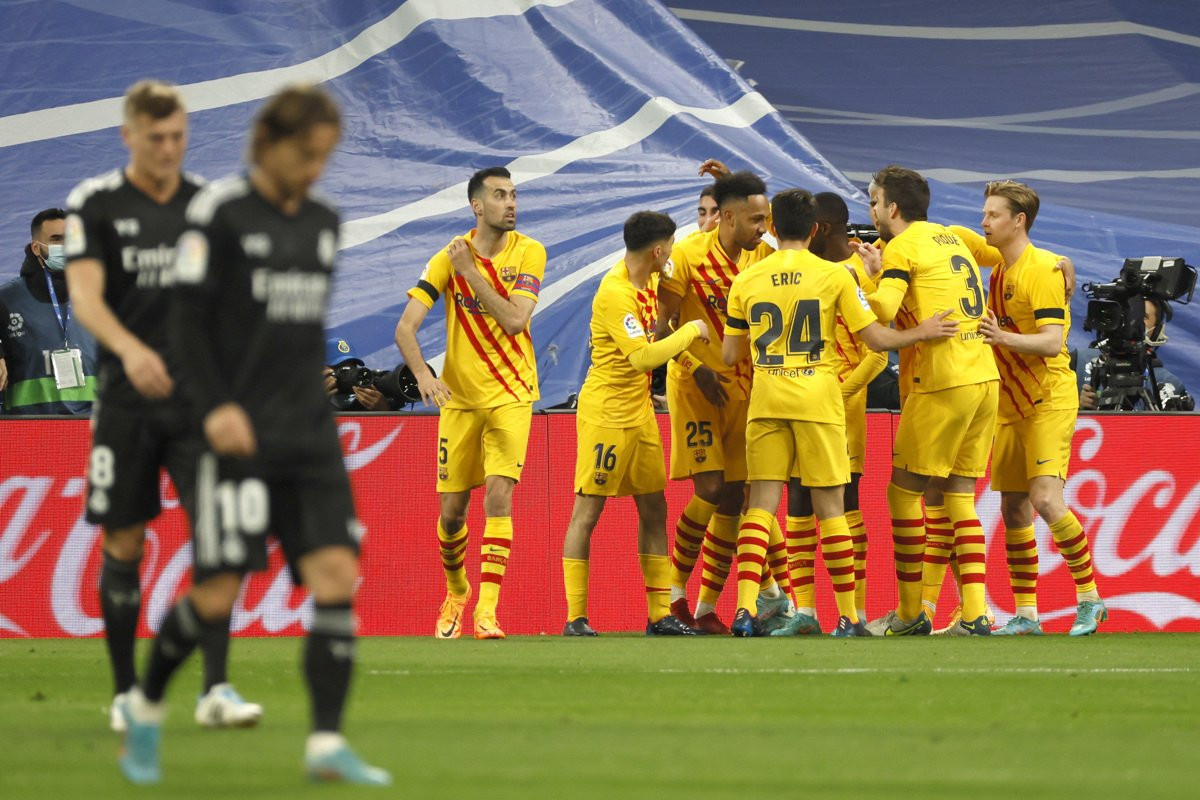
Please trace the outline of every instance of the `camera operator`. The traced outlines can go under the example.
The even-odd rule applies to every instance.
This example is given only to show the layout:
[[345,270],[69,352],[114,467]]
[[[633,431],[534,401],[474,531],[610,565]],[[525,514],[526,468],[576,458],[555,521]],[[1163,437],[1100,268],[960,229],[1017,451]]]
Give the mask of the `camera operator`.
[[325,389],[331,404],[338,411],[360,412],[365,411],[393,411],[399,407],[380,391],[372,386],[352,385],[349,392],[339,390],[335,371],[344,367],[363,367],[364,363],[355,353],[348,341],[342,338],[333,337],[327,340],[325,365],[323,372]]
[[[1171,316],[1170,308],[1165,302],[1161,302],[1161,308],[1166,313],[1160,313],[1160,302],[1146,298],[1144,306],[1145,347],[1158,391],[1155,397],[1150,381],[1150,369],[1143,376],[1142,391],[1129,395],[1124,410],[1142,411],[1155,410],[1194,410],[1194,401],[1180,380],[1165,368],[1158,359],[1158,348],[1168,340],[1165,334],[1165,322]],[[1078,379],[1080,383],[1080,408],[1093,410],[1099,407],[1098,395],[1093,374],[1103,357],[1099,349],[1089,348],[1079,352],[1076,366]],[[1100,395],[1105,391],[1101,386]]]

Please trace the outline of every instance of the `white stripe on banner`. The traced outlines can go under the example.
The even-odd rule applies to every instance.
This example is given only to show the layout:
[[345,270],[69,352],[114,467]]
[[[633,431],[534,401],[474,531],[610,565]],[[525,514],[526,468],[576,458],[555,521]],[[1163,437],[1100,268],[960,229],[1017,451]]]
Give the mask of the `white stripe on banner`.
[[[705,108],[682,105],[668,98],[656,97],[650,99],[628,119],[610,128],[584,135],[555,150],[544,153],[519,157],[505,165],[512,174],[514,184],[519,185],[548,176],[575,162],[609,155],[634,145],[648,137],[672,117],[682,114],[688,114],[707,124],[746,129],[775,110],[762,95],[752,92],[743,96],[731,105],[720,108]],[[461,210],[467,182],[463,181],[417,201],[380,214],[346,222],[341,229],[342,250],[369,242],[415,220]]]
[[[1038,169],[1007,173],[1006,178],[1036,180],[1074,184],[1079,184],[1126,180],[1147,179],[1171,180],[1200,178],[1200,167],[1143,171]],[[996,179],[997,172],[984,172],[952,168],[919,168],[918,172],[927,178],[951,184],[968,183],[981,183]],[[863,172],[845,172],[846,176],[853,180],[865,182],[871,180],[872,174]]]
[[1200,37],[1126,21],[989,27],[889,25],[779,18],[757,15],[702,11],[683,8],[669,7],[670,11],[682,20],[820,33],[893,38],[988,41],[1034,41],[1095,38],[1123,35],[1139,35],[1200,48]]
[[[409,0],[393,12],[332,51],[295,65],[246,73],[179,86],[189,110],[200,111],[228,106],[268,97],[283,85],[296,82],[320,83],[344,74],[399,43],[421,25],[432,20],[449,21],[522,15],[533,7],[557,7],[566,5],[575,0],[458,0],[451,4],[440,0]],[[114,127],[121,123],[122,97],[113,97],[0,117],[0,147],[50,139]]]

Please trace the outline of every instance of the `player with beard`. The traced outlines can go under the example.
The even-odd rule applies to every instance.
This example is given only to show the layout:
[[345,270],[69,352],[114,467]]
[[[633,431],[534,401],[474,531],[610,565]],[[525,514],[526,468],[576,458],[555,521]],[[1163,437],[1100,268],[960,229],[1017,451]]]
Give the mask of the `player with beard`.
[[[513,540],[512,501],[514,488],[520,478],[531,425],[532,403],[539,398],[537,371],[529,324],[538,297],[546,263],[545,249],[538,241],[516,231],[517,192],[507,168],[493,167],[477,171],[468,182],[467,193],[477,227],[453,241],[428,262],[397,325],[394,338],[407,364],[411,366],[424,402],[440,408],[437,487],[441,503],[437,534],[447,590],[433,632],[437,639],[456,639],[462,634],[462,616],[472,593],[464,564],[468,535],[466,521],[472,489],[484,485],[485,528],[480,547],[480,591],[474,611],[474,634],[476,639],[503,639],[505,635],[497,621],[497,604]],[[447,346],[444,373],[439,380],[428,368],[416,335],[429,310],[443,294],[446,302]]]

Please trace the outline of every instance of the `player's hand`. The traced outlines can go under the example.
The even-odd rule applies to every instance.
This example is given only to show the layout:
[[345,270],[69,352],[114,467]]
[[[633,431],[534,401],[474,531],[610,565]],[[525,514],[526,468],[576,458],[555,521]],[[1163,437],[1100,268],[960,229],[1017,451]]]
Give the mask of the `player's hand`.
[[985,342],[990,345],[1005,345],[1008,334],[1000,325],[992,310],[989,309],[985,316],[981,317],[978,330]]
[[708,159],[700,165],[698,172],[699,176],[710,176],[716,179],[732,174],[732,171],[722,162],[716,159]]
[[218,406],[208,413],[203,422],[204,433],[213,451],[219,455],[247,458],[253,456],[257,450],[256,437],[250,420],[244,409],[237,403],[229,402]]
[[871,245],[863,243],[858,243],[856,250],[863,262],[864,267],[868,275],[874,280],[882,268],[882,254],[879,249]]
[[443,381],[426,371],[424,375],[416,377],[423,404],[426,408],[432,405],[440,407],[450,400],[451,396],[450,390]]
[[730,383],[728,379],[706,366],[701,366],[692,374],[697,386],[706,399],[715,407],[723,407],[729,399],[728,393],[721,384]]
[[668,410],[668,403],[666,395],[658,395],[652,394],[651,397],[653,407],[657,411],[664,411]]
[[697,338],[707,343],[710,339],[709,330],[707,324],[702,320],[698,319],[692,321],[698,329],[698,333]]
[[1055,266],[1055,269],[1062,272],[1065,285],[1065,300],[1069,301],[1073,295],[1076,287],[1076,272],[1072,260],[1068,257],[1063,256],[1059,259]]
[[323,377],[323,382],[325,393],[330,396],[336,394],[336,380],[333,376],[333,371],[330,367],[325,366],[322,373]]
[[454,239],[448,247],[447,252],[454,270],[465,277],[472,272],[477,270],[474,253],[470,245],[464,238],[460,237]]
[[918,325],[918,329],[921,333],[923,341],[927,341],[945,339],[955,335],[958,331],[959,323],[955,320],[948,320],[947,317],[953,312],[952,308],[944,311],[938,312]]
[[161,399],[170,395],[174,387],[174,383],[170,376],[162,359],[156,352],[139,341],[133,343],[121,357],[123,368],[130,382],[139,393],[150,399]]
[[1097,396],[1095,391],[1091,385],[1083,383],[1079,399],[1079,404],[1081,409],[1095,409],[1097,405]]
[[368,387],[354,386],[353,392],[359,403],[364,409],[372,411],[386,411],[391,410],[388,401],[380,391],[372,387]]
[[7,384],[7,371],[6,360],[0,357],[0,390],[3,390]]

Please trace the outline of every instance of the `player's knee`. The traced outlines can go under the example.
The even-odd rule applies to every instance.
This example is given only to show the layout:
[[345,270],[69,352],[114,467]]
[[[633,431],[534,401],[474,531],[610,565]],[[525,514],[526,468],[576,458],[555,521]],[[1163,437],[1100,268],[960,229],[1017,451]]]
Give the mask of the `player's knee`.
[[724,515],[738,515],[742,512],[746,499],[745,484],[741,482],[730,482],[722,484],[720,495],[717,505],[717,512]]
[[1008,529],[1027,527],[1033,523],[1032,508],[1029,503],[1028,496],[1021,494],[1002,493],[1000,506],[1002,519]]
[[466,523],[469,501],[469,493],[442,494],[440,505],[440,518],[442,526],[446,533],[453,534],[460,530]]
[[497,517],[512,516],[512,501],[515,481],[510,478],[497,476],[488,476],[485,491],[485,514],[489,517]]
[[716,505],[722,500],[722,491],[725,485],[723,475],[719,472],[705,472],[693,474],[693,488],[694,494],[706,502]]
[[119,529],[105,530],[104,535],[103,550],[112,557],[124,562],[139,561],[143,556],[145,533],[144,525],[139,524]]
[[240,587],[242,576],[236,573],[221,573],[193,586],[190,592],[192,603],[198,615],[207,622],[215,622],[230,617]]
[[1040,517],[1050,523],[1055,522],[1066,514],[1067,508],[1060,493],[1048,491],[1030,493],[1030,501]]
[[318,603],[344,602],[352,598],[358,574],[358,558],[349,547],[324,547],[312,552],[303,557],[300,562],[300,570],[305,584],[312,593],[314,600]]

